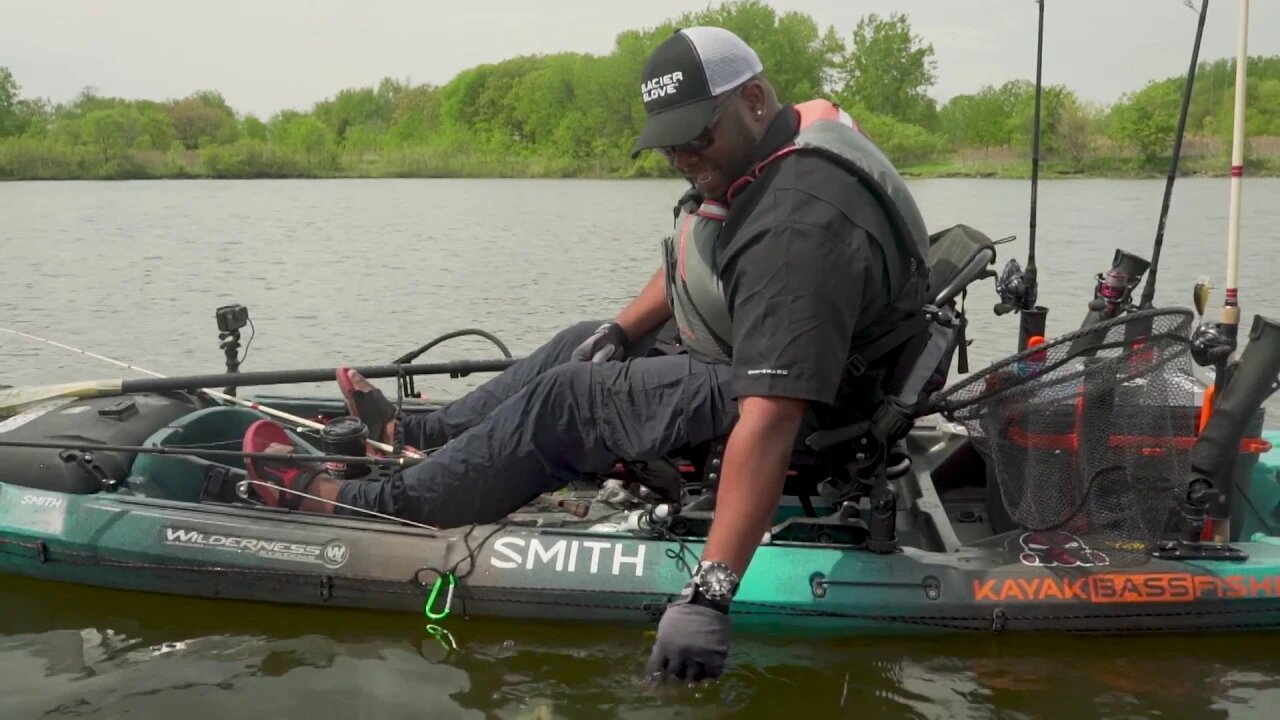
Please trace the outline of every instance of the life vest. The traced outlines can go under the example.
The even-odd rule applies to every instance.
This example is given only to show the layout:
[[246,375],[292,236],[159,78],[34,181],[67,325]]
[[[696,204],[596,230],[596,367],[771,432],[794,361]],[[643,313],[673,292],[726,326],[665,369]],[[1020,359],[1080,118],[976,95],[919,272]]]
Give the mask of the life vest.
[[666,272],[668,302],[672,308],[682,345],[708,360],[726,364],[731,362],[732,323],[715,262],[718,238],[728,212],[727,206],[707,199],[700,206],[690,203],[681,206],[677,217],[675,234],[664,241],[664,265]]
[[663,241],[668,297],[683,344],[692,352],[716,362],[732,362],[732,321],[717,269],[718,238],[733,199],[755,181],[767,167],[793,153],[813,153],[833,161],[859,179],[884,209],[890,227],[868,234],[881,243],[889,270],[888,285],[893,298],[893,310],[856,333],[851,343],[850,370],[856,375],[926,326],[920,309],[927,300],[928,276],[926,257],[929,240],[925,223],[902,178],[879,149],[843,110],[826,100],[813,100],[795,106],[800,115],[799,130],[791,142],[754,166],[747,174],[733,183],[726,194],[727,205],[708,200],[699,205],[690,202],[679,208],[674,234]]

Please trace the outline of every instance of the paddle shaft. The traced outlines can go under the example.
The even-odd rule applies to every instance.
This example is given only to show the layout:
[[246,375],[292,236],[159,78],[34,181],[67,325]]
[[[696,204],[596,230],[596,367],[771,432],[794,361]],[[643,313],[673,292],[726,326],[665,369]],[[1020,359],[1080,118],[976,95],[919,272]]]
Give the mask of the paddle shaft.
[[345,463],[395,467],[405,467],[417,464],[422,459],[408,458],[379,458],[364,456],[320,455],[297,453],[282,453],[258,452],[155,446],[154,447],[87,443],[46,442],[38,441],[10,441],[0,440],[0,447],[46,448],[63,450],[117,452],[230,459],[255,459]]
[[[336,380],[337,367],[298,370],[266,371],[247,373],[222,373],[209,375],[125,380],[121,383],[122,392],[161,392],[177,390],[199,390],[207,395],[270,415],[318,431],[323,429],[323,425],[314,421],[267,407],[255,402],[209,389],[209,386],[238,387]],[[410,374],[448,374],[452,377],[461,377],[473,372],[499,371],[510,366],[516,360],[505,358],[495,360],[473,361],[459,361],[425,364],[368,366],[355,369],[367,378],[395,377]],[[368,439],[368,446],[387,452],[394,452],[394,448],[386,443]],[[420,452],[406,448],[404,452],[413,457],[424,457]]]
[[[234,387],[305,382],[319,382],[336,379],[337,368],[247,373],[221,373],[211,375],[168,377],[156,372],[42,337],[11,329],[0,328],[4,332],[28,338],[148,375],[155,379],[127,379],[121,381],[119,393],[160,392],[179,390],[198,390],[209,397],[256,410],[298,426],[320,431],[324,426],[317,422],[210,389],[211,386]],[[357,368],[367,377],[387,377],[411,374],[448,374],[452,377],[459,377],[473,372],[500,371],[515,362],[516,358],[503,358],[498,360],[453,362],[411,365],[388,365]],[[394,447],[368,438],[367,446],[387,452],[394,452]],[[421,453],[406,449],[406,453],[414,457],[422,457]]]

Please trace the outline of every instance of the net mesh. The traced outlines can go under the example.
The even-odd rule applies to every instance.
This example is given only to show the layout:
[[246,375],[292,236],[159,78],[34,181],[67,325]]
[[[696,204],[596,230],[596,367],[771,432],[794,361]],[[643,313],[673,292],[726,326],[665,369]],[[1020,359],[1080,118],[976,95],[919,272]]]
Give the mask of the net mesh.
[[1136,311],[1056,339],[1005,359],[946,389],[934,398],[934,409],[964,426],[987,463],[1009,517],[1027,531],[1071,533],[1093,548],[1109,547],[1111,564],[1143,558],[1161,536],[1169,512],[1180,502],[1189,473],[1190,446],[1197,428],[1196,385],[1192,371],[1189,340],[1194,315],[1188,310],[1179,308]]

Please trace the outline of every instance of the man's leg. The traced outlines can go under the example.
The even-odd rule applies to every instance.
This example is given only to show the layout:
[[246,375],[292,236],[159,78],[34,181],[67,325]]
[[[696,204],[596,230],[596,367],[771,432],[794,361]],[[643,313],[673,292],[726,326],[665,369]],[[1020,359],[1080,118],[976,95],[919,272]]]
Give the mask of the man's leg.
[[729,366],[705,364],[684,354],[604,363],[565,363],[538,374],[474,425],[424,461],[383,482],[345,481],[337,490],[336,501],[441,527],[500,520],[542,493],[553,491],[584,475],[608,471],[621,458],[640,461],[660,458],[681,447],[699,444],[727,434],[736,415],[736,406],[728,397]]
[[575,324],[561,331],[540,347],[479,387],[451,402],[440,410],[430,413],[407,414],[402,424],[405,444],[418,449],[426,450],[438,448],[480,422],[496,407],[526,386],[536,377],[556,366],[569,361],[573,350],[590,336],[603,321],[588,321]]

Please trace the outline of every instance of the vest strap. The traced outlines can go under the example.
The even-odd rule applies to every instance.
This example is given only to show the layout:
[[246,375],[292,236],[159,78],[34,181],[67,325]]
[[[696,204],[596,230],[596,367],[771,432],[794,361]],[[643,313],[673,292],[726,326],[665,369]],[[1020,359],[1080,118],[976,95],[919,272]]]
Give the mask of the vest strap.
[[861,376],[869,367],[903,343],[911,339],[927,327],[930,321],[928,316],[922,312],[895,324],[894,328],[858,352],[851,355],[847,364],[852,376]]

